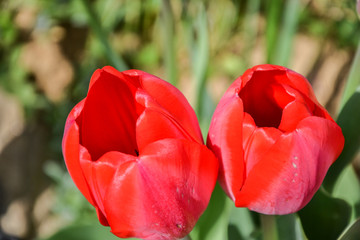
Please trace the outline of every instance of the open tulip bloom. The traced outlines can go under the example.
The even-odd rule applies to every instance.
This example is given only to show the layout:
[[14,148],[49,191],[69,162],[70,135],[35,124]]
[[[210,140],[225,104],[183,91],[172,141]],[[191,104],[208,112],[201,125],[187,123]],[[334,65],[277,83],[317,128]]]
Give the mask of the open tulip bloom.
[[219,176],[219,182],[226,193],[235,203],[236,207],[246,207],[254,211],[265,214],[286,214],[298,211],[308,203],[319,188],[329,167],[337,158],[343,149],[344,139],[340,128],[321,105],[317,101],[310,85],[304,77],[284,67],[271,65],[260,65],[248,70],[231,85],[218,104],[212,119],[208,135],[208,144],[220,161]]
[[145,239],[175,239],[184,237],[190,232],[207,206],[218,175],[218,161],[210,150],[204,145],[201,133],[195,113],[183,95],[172,85],[154,76],[138,70],[119,72],[110,66],[95,72],[91,79],[87,97],[74,107],[67,119],[63,140],[63,153],[68,170],[76,185],[89,202],[96,208],[100,222],[104,225],[110,226],[113,233],[119,237],[137,237]]
[[208,148],[204,144],[196,115],[184,96],[172,85],[154,76],[138,70],[120,72],[109,66],[93,73],[86,98],[76,105],[68,116],[63,139],[63,153],[68,170],[76,185],[89,202],[96,208],[99,220],[103,225],[110,226],[113,233],[119,237],[137,237],[145,239],[177,239],[186,236],[192,229],[207,206],[217,178],[226,193],[235,203],[236,207],[245,207],[262,214],[286,214],[298,211],[308,203],[319,188],[330,166],[342,151],[344,140],[341,129],[318,102],[308,81],[302,76],[284,67],[269,65],[260,65],[248,70],[232,84],[220,101],[212,118],[208,136]]

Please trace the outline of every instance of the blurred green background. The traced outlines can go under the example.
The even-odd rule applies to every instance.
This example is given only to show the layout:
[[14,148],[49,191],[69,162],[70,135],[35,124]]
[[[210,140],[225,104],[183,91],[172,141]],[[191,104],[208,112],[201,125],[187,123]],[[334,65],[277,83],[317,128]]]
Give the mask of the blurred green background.
[[[274,0],[270,1],[250,0],[172,0],[93,0],[0,0],[0,239],[8,239],[5,235],[23,239],[115,239],[108,230],[98,224],[95,212],[75,187],[66,171],[61,152],[61,141],[65,120],[72,107],[85,96],[90,78],[94,70],[110,64],[120,70],[134,68],[149,72],[176,85],[186,96],[196,111],[205,136],[215,106],[229,85],[248,68],[254,65],[268,63],[283,65],[296,71],[307,77],[313,86],[320,103],[324,105],[335,119],[340,109],[340,102],[360,37],[360,25],[354,0]],[[214,231],[217,237],[226,236],[230,239],[258,239],[261,235],[258,216],[243,209],[235,209],[217,187],[212,201],[218,205],[219,212],[212,212],[212,222],[205,228],[202,219],[192,234],[193,239],[211,239],[208,234]],[[333,195],[346,199],[355,206],[360,198],[358,179],[360,172],[356,159],[352,166],[345,170],[349,177],[341,179]],[[298,239],[305,239],[298,216],[279,218],[280,222],[293,222],[292,233]],[[356,219],[357,214],[352,212],[351,219]],[[210,226],[220,225],[218,229]]]

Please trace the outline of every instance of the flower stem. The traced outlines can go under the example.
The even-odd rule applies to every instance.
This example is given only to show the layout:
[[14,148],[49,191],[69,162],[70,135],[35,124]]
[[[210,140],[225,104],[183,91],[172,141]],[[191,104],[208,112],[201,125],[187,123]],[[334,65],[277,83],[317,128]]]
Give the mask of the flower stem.
[[261,223],[263,231],[263,240],[278,240],[278,234],[276,222],[276,216],[272,215],[266,215],[262,214],[260,215],[261,219]]
[[163,38],[165,45],[165,63],[167,74],[168,81],[173,85],[176,86],[177,84],[178,73],[177,69],[176,50],[175,42],[176,42],[175,36],[174,21],[174,17],[172,9],[170,0],[162,0],[162,7],[161,13],[162,17],[161,20],[163,31]]
[[122,58],[112,49],[111,45],[108,40],[107,35],[101,25],[99,18],[93,8],[91,4],[88,0],[82,0],[81,2],[83,6],[88,17],[89,24],[94,33],[96,37],[101,43],[101,45],[106,56],[110,63],[120,71],[123,71],[128,69],[128,67]]

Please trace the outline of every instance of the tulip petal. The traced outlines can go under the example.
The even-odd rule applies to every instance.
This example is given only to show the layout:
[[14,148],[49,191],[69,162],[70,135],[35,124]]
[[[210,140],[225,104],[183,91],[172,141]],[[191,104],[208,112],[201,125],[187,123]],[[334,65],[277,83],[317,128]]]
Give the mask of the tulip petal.
[[118,152],[109,152],[105,154],[100,158],[96,161],[91,161],[90,156],[86,149],[82,147],[81,168],[82,166],[83,171],[96,204],[97,211],[99,219],[102,224],[107,226],[109,225],[106,219],[106,213],[104,207],[104,201],[106,194],[108,188],[112,181],[117,168],[122,164],[131,161],[135,161],[135,157],[131,155],[125,154]]
[[277,140],[281,137],[282,133],[281,131],[275,128],[256,128],[250,136],[249,139],[244,139],[244,153],[245,151],[244,159],[246,167],[246,178],[257,163],[262,160],[265,154],[267,153]]
[[307,117],[311,116],[311,114],[309,111],[308,107],[303,102],[297,101],[295,101],[290,103],[284,108],[282,116],[281,122],[278,128],[279,129],[285,132],[291,132],[296,129],[297,126],[301,120]]
[[114,234],[120,237],[134,236],[146,239],[173,239],[183,237],[191,231],[198,218],[206,207],[215,184],[218,165],[216,158],[205,146],[185,140],[169,139],[164,139],[148,145],[143,151],[138,161],[127,162],[118,167],[112,182],[108,188],[105,200],[105,207],[108,220]]
[[80,191],[91,204],[94,205],[92,194],[90,193],[88,184],[84,176],[80,163],[80,158],[79,154],[80,150],[79,139],[79,127],[75,120],[80,114],[83,108],[84,100],[76,105],[72,110],[69,115],[66,121],[64,134],[62,143],[62,147],[64,159],[69,173],[75,184]]
[[244,107],[244,111],[250,114],[258,127],[278,127],[281,121],[283,108],[289,103],[293,101],[294,97],[289,94],[282,85],[277,82],[284,78],[285,72],[277,70],[272,71],[257,71],[252,74],[252,81],[249,81],[240,91],[239,96],[243,101]]
[[241,143],[243,116],[244,117],[242,101],[235,92],[229,92],[227,96],[221,100],[213,116],[209,130],[208,141],[208,145],[219,159],[220,160],[219,173],[219,183],[230,198],[235,200],[234,192],[235,194],[241,188],[245,177],[245,169],[243,157],[244,153]]
[[276,81],[274,82],[281,85],[285,88],[291,88],[295,89],[301,93],[303,97],[308,99],[307,102],[312,103],[308,106],[315,104],[316,107],[312,107],[313,114],[316,116],[320,116],[328,119],[332,119],[325,109],[325,108],[321,106],[317,100],[312,88],[309,82],[304,76],[282,66],[273,65],[267,64],[262,65],[257,65],[252,68],[247,70],[242,76],[237,79],[237,81],[241,81],[241,88],[244,88],[250,80],[254,80],[255,77],[257,82],[259,80],[272,81]]
[[[261,65],[257,65],[252,68],[247,70],[241,77],[244,81],[243,86],[254,77],[253,74],[260,74],[255,77],[258,79],[262,78],[265,79],[269,79],[273,78],[279,84],[284,85],[288,85],[293,88],[299,90],[304,96],[309,96],[312,101],[317,103],[317,101],[311,86],[307,79],[301,75],[289,69],[282,66],[267,64],[263,64]],[[274,78],[275,74],[279,76]]]
[[135,125],[137,117],[137,112],[133,110],[139,108],[134,99],[136,88],[130,84],[105,71],[98,73],[98,78],[92,85],[89,91],[83,107],[81,127],[81,143],[89,152],[93,160],[95,160],[108,151],[118,151],[136,156],[137,149],[135,135]]
[[136,134],[137,144],[140,152],[149,144],[156,141],[167,138],[182,139],[187,139],[192,140],[188,134],[177,121],[167,114],[159,109],[153,108],[146,108],[144,112],[140,116],[137,121]]
[[[247,207],[251,210],[266,214],[287,214],[295,212],[299,210],[307,204],[320,186],[329,167],[341,152],[344,140],[340,129],[333,121],[317,117],[308,117],[300,122],[297,128],[294,132],[282,135],[271,147],[266,153],[260,153],[259,160],[248,173],[248,175],[242,189],[236,195],[236,199],[235,203],[237,207]],[[257,137],[252,140],[257,142]],[[258,152],[254,151],[254,156]]]
[[288,79],[288,82],[284,82],[284,85],[287,84],[301,93],[306,101],[308,102],[308,107],[311,107],[311,111],[315,117],[316,116],[317,116],[332,120],[331,116],[329,114],[326,110],[318,101],[310,84],[305,77],[289,69],[284,68],[288,71],[286,71]]
[[141,72],[142,87],[147,93],[153,97],[160,106],[168,111],[183,127],[198,143],[203,143],[202,135],[200,129],[198,121],[195,113],[183,94],[176,88],[167,82],[160,79],[150,74],[145,73]]

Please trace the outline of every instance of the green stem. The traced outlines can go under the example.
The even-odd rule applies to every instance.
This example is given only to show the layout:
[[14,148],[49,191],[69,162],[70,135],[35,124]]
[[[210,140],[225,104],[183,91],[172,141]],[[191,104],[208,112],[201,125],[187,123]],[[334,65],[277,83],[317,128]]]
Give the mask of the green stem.
[[195,48],[193,51],[194,54],[192,59],[193,69],[195,77],[196,100],[195,109],[197,113],[199,118],[201,118],[203,114],[203,102],[204,96],[206,89],[206,74],[208,66],[209,60],[209,51],[208,32],[207,17],[205,7],[204,5],[200,5],[200,12],[196,21],[196,31],[199,37],[195,40],[196,42]]
[[118,55],[116,53],[112,48],[107,38],[108,34],[106,34],[100,23],[100,22],[99,18],[94,10],[88,0],[81,0],[81,2],[85,10],[88,17],[89,24],[95,35],[100,41],[102,43],[101,45],[106,56],[109,62],[116,68],[121,71],[128,69],[128,67],[121,57]]
[[271,0],[273,1],[268,1],[266,4],[266,16],[266,36],[267,58],[267,62],[269,63],[273,63],[273,57],[275,50],[276,43],[277,39],[279,22],[280,17],[281,3],[282,5],[281,0]]
[[272,58],[274,64],[281,65],[287,65],[291,54],[293,39],[295,35],[298,23],[298,19],[300,2],[299,0],[287,0],[285,6],[281,31],[279,33],[276,46],[276,51]]
[[176,57],[175,42],[174,19],[170,1],[168,0],[163,0],[162,3],[162,17],[163,33],[163,37],[165,44],[165,63],[167,74],[168,81],[172,84],[176,86],[177,82],[177,70]]
[[272,215],[268,215],[260,214],[261,221],[263,232],[263,240],[278,240],[278,234],[276,222],[276,216]]
[[339,111],[340,112],[343,107],[348,100],[353,94],[356,90],[357,87],[360,86],[360,40],[359,42],[355,56],[353,61],[352,64],[349,75],[343,95]]
[[[253,51],[256,41],[258,29],[258,22],[259,16],[260,0],[248,0],[247,3],[246,11],[243,28],[244,34],[244,41],[245,46],[243,50],[243,56],[249,56],[250,56]],[[244,64],[247,69],[249,66],[249,57],[246,57],[244,60],[245,64]]]

